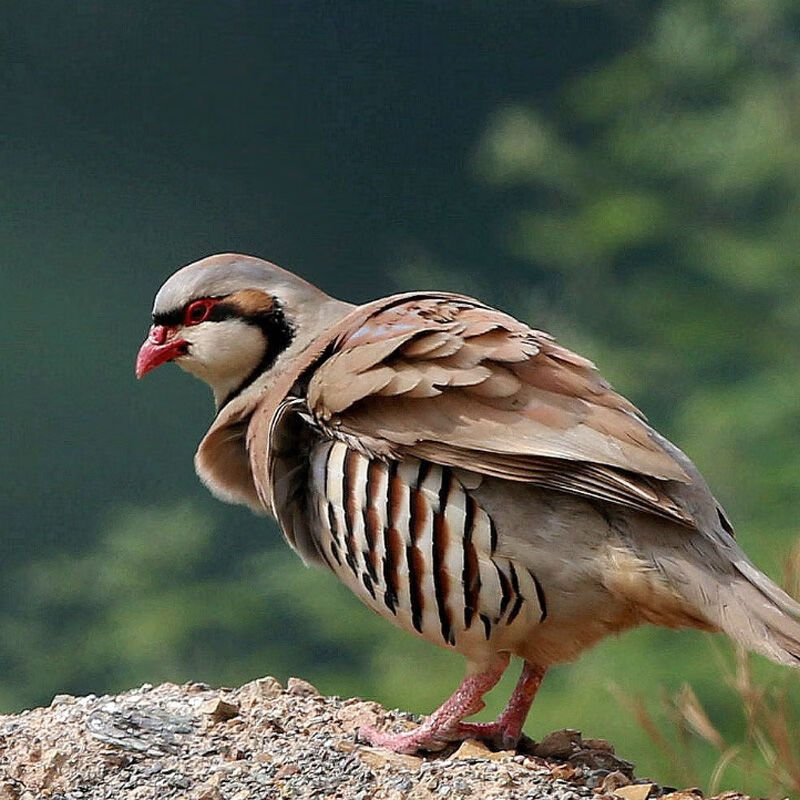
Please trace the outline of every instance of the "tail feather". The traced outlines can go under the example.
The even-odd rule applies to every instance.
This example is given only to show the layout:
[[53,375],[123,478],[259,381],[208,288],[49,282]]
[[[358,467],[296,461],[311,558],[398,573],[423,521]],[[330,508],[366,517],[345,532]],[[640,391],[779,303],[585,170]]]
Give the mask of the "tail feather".
[[727,542],[724,549],[709,539],[689,542],[664,537],[646,542],[647,549],[640,552],[664,581],[678,601],[680,616],[664,619],[663,614],[663,595],[651,591],[651,606],[662,618],[650,614],[651,621],[670,624],[672,620],[693,627],[703,627],[704,622],[712,629],[720,630],[748,649],[781,664],[800,668],[800,604],[755,567],[738,545]]
[[741,575],[752,584],[774,604],[791,616],[800,618],[800,604],[786,592],[770,580],[765,574],[760,571],[746,558],[733,563]]
[[761,654],[779,663],[800,668],[800,605],[749,562],[736,562],[737,572],[729,576],[729,580],[720,583],[717,602],[706,607],[706,612],[719,627],[732,638],[750,650]]

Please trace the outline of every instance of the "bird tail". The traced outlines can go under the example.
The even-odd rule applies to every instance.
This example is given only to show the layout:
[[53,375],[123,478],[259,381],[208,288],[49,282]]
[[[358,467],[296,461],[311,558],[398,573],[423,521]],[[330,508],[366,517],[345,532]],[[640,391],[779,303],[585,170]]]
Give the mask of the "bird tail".
[[[634,601],[645,619],[672,627],[686,626],[721,631],[746,648],[781,664],[800,668],[800,604],[755,567],[737,544],[728,541],[722,546],[710,538],[695,538],[691,546],[674,536],[637,542],[639,565],[645,567],[643,572],[615,569],[616,587]],[[640,579],[620,582],[619,577],[633,574]],[[643,580],[657,575],[659,580]]]
[[747,649],[765,656],[778,663],[800,668],[800,604],[762,573],[743,555],[733,563],[736,571],[719,584],[718,602],[703,609],[717,626]]

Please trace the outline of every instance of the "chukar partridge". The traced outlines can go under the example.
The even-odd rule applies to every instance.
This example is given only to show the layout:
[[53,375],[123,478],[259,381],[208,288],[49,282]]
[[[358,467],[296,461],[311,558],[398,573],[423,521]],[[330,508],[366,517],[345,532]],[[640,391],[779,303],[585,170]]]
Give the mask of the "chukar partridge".
[[[547,667],[573,658],[603,637],[645,623],[725,632],[740,644],[785,665],[800,666],[800,606],[756,568],[738,546],[725,513],[688,457],[650,427],[639,411],[605,382],[590,361],[559,345],[551,336],[467,296],[431,291],[398,294],[357,307],[334,299],[292,273],[254,257],[227,254],[208,257],[173,273],[156,295],[151,329],[137,356],[137,377],[170,360],[211,385],[218,413],[195,455],[196,472],[216,497],[274,515],[289,545],[307,562],[328,568],[374,611],[411,633],[467,657],[468,673],[456,692],[415,730],[396,734],[362,730],[367,741],[403,752],[440,749],[450,741],[476,736],[513,747]],[[504,671],[512,654],[525,660],[522,675],[505,710],[494,724],[465,723]]]

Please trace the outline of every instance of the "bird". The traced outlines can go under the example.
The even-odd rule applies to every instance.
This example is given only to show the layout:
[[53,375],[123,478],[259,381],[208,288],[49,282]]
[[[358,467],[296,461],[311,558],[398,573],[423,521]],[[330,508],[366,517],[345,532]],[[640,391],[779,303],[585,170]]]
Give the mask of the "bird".
[[[155,295],[151,327],[135,361],[137,378],[170,361],[205,382],[212,390],[217,414],[194,455],[197,475],[216,497],[274,516],[288,544],[305,563],[329,570],[371,609],[409,633],[466,657],[465,677],[450,698],[412,730],[360,729],[361,740],[402,753],[437,752],[469,737],[508,749],[516,746],[535,696],[549,667],[572,660],[605,637],[644,624],[722,632],[747,649],[786,666],[800,667],[800,605],[751,563],[736,540],[730,520],[690,458],[648,424],[643,414],[605,381],[591,361],[559,344],[551,335],[467,295],[435,291],[411,291],[356,305],[335,299],[297,275],[253,256],[227,253],[205,257],[172,273]],[[484,706],[483,697],[499,680],[513,657],[523,660],[522,672],[506,707],[493,723],[466,721]]]

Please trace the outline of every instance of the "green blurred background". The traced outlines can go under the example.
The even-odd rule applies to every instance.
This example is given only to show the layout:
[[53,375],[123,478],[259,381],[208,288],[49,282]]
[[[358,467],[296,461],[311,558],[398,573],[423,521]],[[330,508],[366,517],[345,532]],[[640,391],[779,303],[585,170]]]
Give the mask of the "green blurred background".
[[[132,368],[155,290],[174,268],[212,252],[236,250],[269,258],[353,302],[404,289],[433,287],[480,294],[596,360],[607,377],[695,459],[737,525],[740,540],[761,567],[778,580],[800,531],[800,5],[794,0],[571,2],[359,2],[31,0],[0,9],[0,273],[2,277],[2,535],[0,539],[0,711],[44,703],[56,692],[102,692],[163,680],[238,684],[261,674],[302,675],[329,693],[361,695],[424,713],[445,697],[461,675],[461,659],[412,640],[363,608],[330,576],[305,569],[287,549],[271,523],[213,501],[195,478],[191,456],[213,413],[207,390],[172,368],[136,384]],[[735,742],[744,723],[708,636],[650,629],[608,642],[549,676],[526,729],[533,737],[565,725],[608,738],[645,773],[666,782],[677,777],[609,688],[615,683],[666,723],[658,695],[690,681],[724,736]],[[757,777],[733,770],[721,783],[764,790]],[[762,681],[782,685],[788,671],[757,663]],[[714,757],[697,745],[698,775],[706,778]],[[484,716],[497,711],[514,676],[509,676]]]

